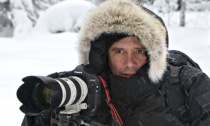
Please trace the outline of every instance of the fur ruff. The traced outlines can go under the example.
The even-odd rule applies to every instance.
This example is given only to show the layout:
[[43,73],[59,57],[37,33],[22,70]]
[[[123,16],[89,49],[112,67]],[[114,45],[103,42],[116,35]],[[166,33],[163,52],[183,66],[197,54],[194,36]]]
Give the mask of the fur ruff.
[[124,33],[130,35],[134,35],[138,37],[146,48],[148,52],[149,58],[149,63],[150,67],[148,73],[149,77],[151,81],[156,82],[160,81],[166,69],[167,63],[166,59],[167,55],[167,44],[166,40],[167,32],[165,28],[159,20],[155,16],[144,9],[140,6],[127,0],[107,0],[94,10],[91,13],[86,20],[79,34],[79,45],[80,63],[85,64],[89,64],[89,54],[91,45],[91,41],[93,41],[97,38],[103,33]]

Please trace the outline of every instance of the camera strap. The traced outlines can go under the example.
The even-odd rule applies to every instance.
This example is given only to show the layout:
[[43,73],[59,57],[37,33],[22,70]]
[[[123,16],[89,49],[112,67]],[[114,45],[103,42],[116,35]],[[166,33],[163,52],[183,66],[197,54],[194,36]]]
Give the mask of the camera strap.
[[109,89],[108,91],[107,85],[104,79],[100,76],[98,76],[103,85],[103,86],[105,90],[106,97],[107,101],[108,106],[109,105],[111,112],[113,121],[115,119],[116,119],[119,125],[122,126],[123,124],[123,123],[120,116],[119,115],[116,109],[112,103],[111,104],[111,99],[109,93]]

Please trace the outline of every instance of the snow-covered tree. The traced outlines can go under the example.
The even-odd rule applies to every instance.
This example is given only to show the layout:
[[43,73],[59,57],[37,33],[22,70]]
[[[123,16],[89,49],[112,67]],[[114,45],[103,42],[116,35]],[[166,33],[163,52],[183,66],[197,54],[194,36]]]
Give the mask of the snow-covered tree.
[[135,0],[136,2],[141,4],[142,5],[147,4],[152,5],[153,4],[155,0]]
[[29,19],[32,23],[34,27],[35,23],[36,25],[36,21],[40,15],[40,13],[44,12],[47,8],[61,1],[62,0],[10,0],[12,1],[11,3],[12,9],[17,10],[17,9],[20,10],[25,11],[26,14]]
[[104,1],[106,0],[89,0],[96,5],[98,5]]
[[13,25],[11,21],[10,8],[10,1],[8,0],[0,0],[0,36],[7,37],[11,37],[13,34]]
[[[97,5],[106,0],[0,0],[0,36],[10,36],[23,33],[26,33],[31,30],[35,27],[40,16],[43,15],[48,8],[60,2],[65,1],[89,1],[93,3],[97,6]],[[156,13],[164,19],[165,23],[169,26],[176,24],[176,26],[182,25],[181,26],[189,24],[189,23],[194,24],[204,17],[206,18],[210,15],[207,13],[201,17],[200,16],[199,17],[197,12],[201,12],[210,11],[210,0],[185,0],[185,7],[186,11],[185,11],[184,10],[184,6],[182,6],[181,1],[183,0],[133,0],[140,4],[141,4],[150,9]],[[186,22],[184,18],[185,16],[185,12],[186,12],[186,17],[188,17],[189,13],[192,14],[192,13],[196,16],[191,16],[189,17],[193,17],[193,19],[186,18]],[[207,22],[202,24],[205,25],[203,26],[208,25],[209,27],[209,22]],[[80,7],[77,7],[79,9],[75,9],[79,11]],[[78,24],[81,24],[81,20],[80,23]],[[183,7],[182,9],[180,8]],[[66,11],[65,14],[67,13]]]
[[40,14],[44,12],[46,9],[55,4],[61,1],[62,0],[10,0],[11,2],[11,4],[12,18],[13,16],[12,21],[15,28],[14,33],[14,35],[19,34],[26,33],[30,31],[36,24],[38,17],[39,19]]
[[67,0],[58,3],[50,7],[41,15],[37,22],[37,24],[34,29],[35,32],[48,32],[52,33],[68,31],[78,32],[80,29],[81,25],[82,25],[84,20],[88,15],[95,7],[96,6],[92,3],[88,1],[80,0],[75,1],[71,0]]

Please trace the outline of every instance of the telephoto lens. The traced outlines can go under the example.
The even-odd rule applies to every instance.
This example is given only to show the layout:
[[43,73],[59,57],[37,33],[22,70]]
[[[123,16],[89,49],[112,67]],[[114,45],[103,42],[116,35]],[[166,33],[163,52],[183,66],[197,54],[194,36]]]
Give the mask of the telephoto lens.
[[[31,111],[32,113],[39,113],[48,109],[53,109],[65,107],[72,107],[68,109],[72,112],[69,113],[75,113],[81,110],[82,109],[86,109],[88,105],[84,104],[81,104],[85,99],[87,95],[88,91],[88,89],[87,85],[81,78],[74,76],[63,78],[54,79],[49,77],[41,76],[29,76],[25,78],[23,78],[24,84],[18,89],[17,94],[18,98],[23,104],[22,109],[20,108],[23,112],[27,113],[27,111]],[[31,108],[31,110],[26,109]]]

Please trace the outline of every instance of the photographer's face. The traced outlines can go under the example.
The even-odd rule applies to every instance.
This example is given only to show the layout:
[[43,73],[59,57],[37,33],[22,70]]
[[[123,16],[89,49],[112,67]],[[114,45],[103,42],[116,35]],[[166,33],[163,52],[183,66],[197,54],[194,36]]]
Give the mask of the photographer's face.
[[145,55],[146,50],[145,48],[137,38],[138,37],[127,37],[120,40],[116,42],[110,47],[108,51],[109,61],[109,66],[113,74],[116,75],[126,77],[130,77],[136,74],[137,70],[138,70],[146,63],[147,59],[146,54]]

